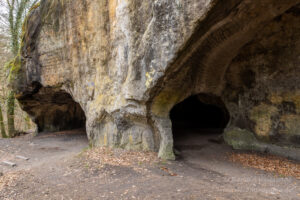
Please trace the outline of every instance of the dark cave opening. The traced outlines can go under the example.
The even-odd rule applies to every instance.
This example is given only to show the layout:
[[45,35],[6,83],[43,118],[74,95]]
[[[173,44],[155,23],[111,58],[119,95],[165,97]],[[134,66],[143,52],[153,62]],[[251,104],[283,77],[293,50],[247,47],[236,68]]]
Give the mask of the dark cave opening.
[[48,132],[63,131],[70,130],[81,129],[85,131],[85,127],[86,117],[84,112],[79,103],[75,102],[70,94],[63,91],[56,91],[44,99],[44,103],[42,108],[46,114],[39,115],[36,121],[38,128],[38,132]]
[[27,112],[33,121],[37,126],[38,133],[42,133],[65,132],[70,132],[74,131],[82,134],[86,134],[86,118],[85,113],[80,104],[74,100],[72,96],[66,91],[58,88],[47,87],[43,87],[40,83],[34,83],[32,91],[18,98],[18,99],[23,110]]
[[170,113],[170,117],[172,122],[172,127],[174,143],[175,147],[180,143],[185,142],[189,142],[186,140],[190,140],[194,143],[197,138],[210,137],[216,137],[222,134],[224,129],[229,121],[229,113],[226,108],[222,100],[218,97],[213,95],[203,94],[199,94],[197,95],[191,96],[183,101],[174,106]]

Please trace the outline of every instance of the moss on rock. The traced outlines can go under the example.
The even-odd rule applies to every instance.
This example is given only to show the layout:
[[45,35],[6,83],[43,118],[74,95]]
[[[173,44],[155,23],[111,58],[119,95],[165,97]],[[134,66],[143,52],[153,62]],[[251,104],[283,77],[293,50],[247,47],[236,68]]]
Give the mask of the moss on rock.
[[162,146],[164,147],[160,148],[159,154],[159,158],[160,158],[164,160],[175,160],[175,155],[173,149],[173,145],[168,144],[164,145]]
[[249,131],[242,129],[236,128],[232,128],[225,131],[223,136],[226,143],[233,147],[235,149],[239,149],[256,150],[258,146],[257,144],[259,143],[254,134]]
[[18,55],[16,57],[7,63],[6,62],[5,69],[9,71],[9,74],[8,78],[9,84],[12,84],[16,78],[19,78],[18,74],[21,68],[21,57],[22,56]]

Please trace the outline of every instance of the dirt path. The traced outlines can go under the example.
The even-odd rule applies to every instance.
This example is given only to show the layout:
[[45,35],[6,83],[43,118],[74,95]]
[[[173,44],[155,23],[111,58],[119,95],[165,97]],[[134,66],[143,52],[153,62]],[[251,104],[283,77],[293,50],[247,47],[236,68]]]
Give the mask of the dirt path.
[[[88,146],[88,141],[84,131],[80,130],[75,130],[75,131],[51,133],[47,133],[34,137],[32,135],[28,135],[13,139],[0,140],[0,161],[9,161],[17,164],[17,166],[12,168],[12,167],[4,165],[0,165],[0,170],[4,173],[11,171],[17,171],[26,169],[30,169],[36,166],[39,166],[44,163],[48,164],[59,160],[65,158],[69,158],[77,154],[82,151],[82,149]],[[17,156],[22,156],[30,159],[27,161],[18,158]]]
[[[211,136],[188,137],[177,144],[177,148],[180,152],[180,158],[175,162],[154,161],[150,164],[140,162],[130,165],[115,165],[100,163],[96,160],[89,159],[83,149],[89,146],[86,137],[80,134],[71,132],[67,134],[49,134],[33,138],[28,136],[11,140],[0,140],[0,161],[10,158],[17,163],[17,167],[13,168],[0,165],[0,169],[4,174],[0,179],[0,199],[81,199],[86,200],[93,199],[216,199],[221,200],[226,199],[253,199],[257,200],[268,199],[296,200],[300,198],[300,181],[292,177],[285,177],[259,170],[243,167],[228,160],[227,154],[233,152],[227,145],[211,142]],[[14,159],[15,154],[31,157],[29,161]]]

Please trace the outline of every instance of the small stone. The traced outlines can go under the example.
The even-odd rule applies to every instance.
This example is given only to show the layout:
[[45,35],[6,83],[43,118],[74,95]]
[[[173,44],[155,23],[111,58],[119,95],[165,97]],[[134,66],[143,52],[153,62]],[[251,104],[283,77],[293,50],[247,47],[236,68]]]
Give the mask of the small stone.
[[17,158],[28,161],[30,159],[28,158],[23,156],[17,155],[16,158]]
[[8,165],[12,167],[16,167],[17,165],[15,163],[8,161],[3,161],[2,163],[6,165]]

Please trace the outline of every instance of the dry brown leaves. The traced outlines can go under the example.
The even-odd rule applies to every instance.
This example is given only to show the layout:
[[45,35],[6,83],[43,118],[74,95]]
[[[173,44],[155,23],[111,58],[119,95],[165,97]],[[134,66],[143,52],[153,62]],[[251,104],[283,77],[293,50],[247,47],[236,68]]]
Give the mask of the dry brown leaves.
[[121,149],[111,149],[102,147],[100,148],[94,148],[88,150],[84,153],[88,160],[89,159],[100,162],[101,165],[105,165],[105,164],[109,165],[118,166],[129,166],[139,164],[150,164],[156,162],[158,162],[157,154],[153,152],[146,152],[128,151]]
[[292,176],[298,179],[300,179],[300,164],[298,163],[293,162],[285,158],[280,157],[278,156],[266,155],[262,155],[254,153],[234,153],[230,155],[229,154],[229,159],[233,162],[241,163],[244,166],[259,169],[270,172],[277,173],[284,176]]
[[7,173],[2,176],[0,176],[0,192],[2,191],[8,187],[15,187],[17,183],[19,178],[22,174],[22,172],[9,172],[11,173]]
[[177,176],[177,174],[173,172],[169,169],[165,167],[160,167],[160,169],[168,174],[168,175],[173,176]]

